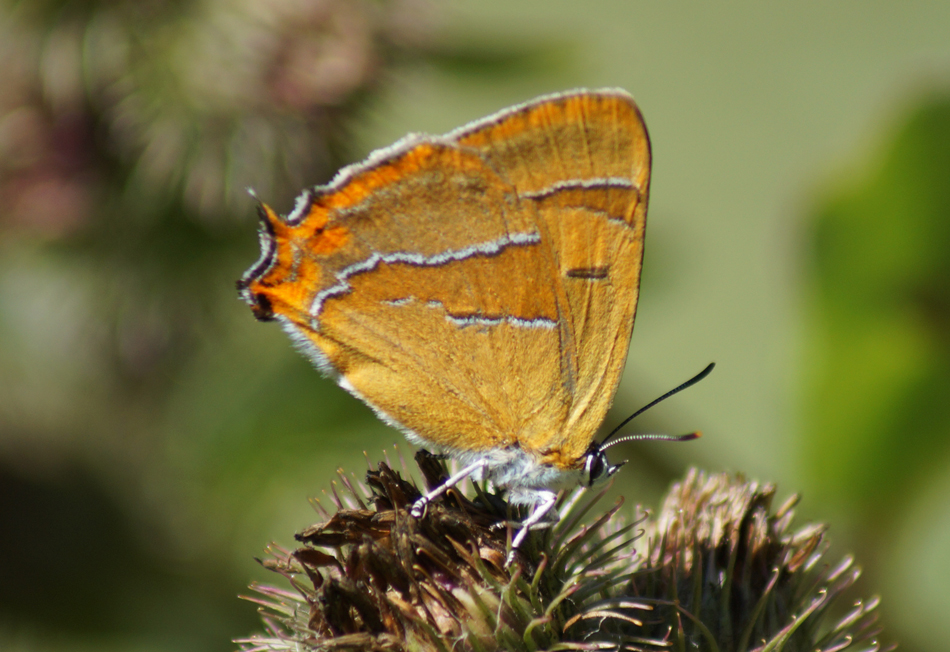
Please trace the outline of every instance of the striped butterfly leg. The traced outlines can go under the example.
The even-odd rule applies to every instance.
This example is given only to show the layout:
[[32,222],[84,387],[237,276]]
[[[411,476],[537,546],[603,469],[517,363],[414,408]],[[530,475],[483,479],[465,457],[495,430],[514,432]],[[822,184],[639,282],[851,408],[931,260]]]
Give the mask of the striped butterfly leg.
[[427,505],[433,500],[447,491],[469,476],[486,467],[486,460],[479,460],[465,467],[453,475],[439,486],[424,495],[415,501],[410,510],[411,515],[416,518],[421,518],[425,513]]
[[513,525],[521,526],[512,542],[511,549],[508,554],[506,562],[506,568],[513,563],[516,552],[531,529],[540,529],[550,527],[557,523],[558,517],[555,510],[552,518],[544,519],[550,514],[557,500],[557,494],[549,490],[539,490],[537,494],[539,499],[528,518],[521,522]]

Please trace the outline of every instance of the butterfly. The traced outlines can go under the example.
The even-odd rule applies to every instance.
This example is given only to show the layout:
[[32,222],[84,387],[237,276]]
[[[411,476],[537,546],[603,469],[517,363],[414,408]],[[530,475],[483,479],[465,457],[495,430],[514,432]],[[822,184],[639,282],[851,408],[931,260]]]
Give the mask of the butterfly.
[[516,550],[529,529],[552,517],[557,488],[574,483],[590,485],[618,471],[605,457],[606,444],[593,439],[612,401],[623,369],[637,308],[651,170],[650,141],[641,113],[629,93],[613,89],[559,93],[514,106],[441,136],[413,134],[340,171],[329,184],[304,191],[286,217],[261,204],[261,256],[238,283],[240,294],[260,320],[276,320],[316,366],[418,445],[460,461],[460,471],[415,503],[411,513],[421,518],[428,502],[467,476],[508,490],[511,503],[531,506],[511,547]]

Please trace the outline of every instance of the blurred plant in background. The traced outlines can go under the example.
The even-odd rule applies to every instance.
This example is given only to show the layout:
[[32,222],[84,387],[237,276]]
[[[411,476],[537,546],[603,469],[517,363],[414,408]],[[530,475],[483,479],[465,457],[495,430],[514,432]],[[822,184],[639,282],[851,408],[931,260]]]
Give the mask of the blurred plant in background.
[[881,160],[853,186],[832,196],[817,215],[814,234],[813,319],[816,375],[810,405],[809,448],[806,452],[819,490],[845,504],[848,511],[868,505],[877,513],[854,515],[866,525],[900,507],[913,479],[925,480],[919,463],[930,458],[936,463],[950,451],[950,194],[950,98],[929,100],[917,108],[888,145]]

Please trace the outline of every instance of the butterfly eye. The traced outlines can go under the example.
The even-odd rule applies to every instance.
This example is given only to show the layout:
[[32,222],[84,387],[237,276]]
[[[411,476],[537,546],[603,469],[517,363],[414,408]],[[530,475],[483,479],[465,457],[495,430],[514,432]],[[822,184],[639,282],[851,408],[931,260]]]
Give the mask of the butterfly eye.
[[586,482],[585,484],[589,487],[593,485],[597,479],[603,472],[603,468],[604,462],[602,453],[598,451],[588,453],[585,466]]

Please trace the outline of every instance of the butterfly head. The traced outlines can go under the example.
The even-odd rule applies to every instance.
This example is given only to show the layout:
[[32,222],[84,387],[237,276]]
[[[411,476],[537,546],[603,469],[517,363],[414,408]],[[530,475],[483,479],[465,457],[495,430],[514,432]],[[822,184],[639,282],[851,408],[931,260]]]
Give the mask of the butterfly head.
[[610,463],[606,455],[606,451],[602,449],[599,443],[593,442],[585,456],[584,465],[581,480],[581,484],[588,487],[604,482],[617,472],[623,465],[627,463],[627,459],[615,465]]
[[702,380],[711,372],[715,365],[711,363],[701,372],[689,380],[651,402],[627,418],[600,442],[592,442],[585,455],[581,480],[581,484],[590,487],[609,478],[624,465],[626,461],[612,466],[606,456],[607,449],[619,444],[631,441],[687,441],[701,437],[700,431],[677,436],[673,436],[662,434],[635,434],[612,439],[623,426],[637,416],[658,403]]

